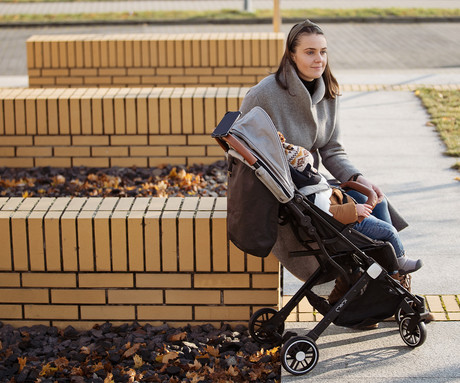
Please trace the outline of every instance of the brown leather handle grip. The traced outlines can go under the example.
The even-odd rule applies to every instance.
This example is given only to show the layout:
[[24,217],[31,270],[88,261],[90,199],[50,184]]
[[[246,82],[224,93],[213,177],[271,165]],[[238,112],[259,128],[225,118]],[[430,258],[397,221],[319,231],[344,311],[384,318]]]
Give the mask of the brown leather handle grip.
[[362,184],[355,181],[348,181],[341,184],[340,187],[344,189],[352,189],[357,191],[364,195],[368,198],[366,202],[366,204],[371,205],[373,209],[374,208],[378,201],[378,197],[374,190]]
[[229,134],[228,135],[221,138],[224,140],[238,152],[251,166],[255,163],[257,162],[257,158],[236,138]]

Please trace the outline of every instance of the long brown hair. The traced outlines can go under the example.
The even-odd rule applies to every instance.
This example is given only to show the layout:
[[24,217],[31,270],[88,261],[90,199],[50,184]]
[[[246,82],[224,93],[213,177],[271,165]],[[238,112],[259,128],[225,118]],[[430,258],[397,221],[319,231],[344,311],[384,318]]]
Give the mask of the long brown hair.
[[[316,24],[307,19],[300,23],[294,25],[291,29],[286,40],[285,50],[278,69],[275,74],[275,78],[277,82],[283,89],[288,90],[287,75],[287,64],[290,63],[295,69],[296,67],[291,55],[295,52],[296,48],[299,44],[299,41],[302,34],[315,34],[324,35],[322,29]],[[332,99],[339,95],[339,85],[336,79],[332,74],[328,61],[322,75],[325,85],[325,98]]]

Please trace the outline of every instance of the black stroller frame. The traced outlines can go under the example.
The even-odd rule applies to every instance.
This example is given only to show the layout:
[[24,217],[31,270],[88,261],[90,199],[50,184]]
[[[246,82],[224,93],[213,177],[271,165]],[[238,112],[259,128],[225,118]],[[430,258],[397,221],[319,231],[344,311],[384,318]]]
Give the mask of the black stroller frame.
[[[320,266],[286,304],[278,311],[273,308],[263,308],[253,313],[249,321],[249,333],[259,344],[272,346],[281,345],[281,363],[288,372],[294,375],[300,375],[310,372],[318,362],[319,353],[316,341],[331,323],[352,327],[357,323],[347,323],[347,319],[341,318],[350,306],[358,304],[366,289],[370,290],[371,284],[383,284],[392,296],[392,312],[379,314],[359,324],[373,324],[390,317],[394,315],[403,341],[410,347],[420,346],[426,340],[426,328],[425,324],[428,313],[423,296],[412,294],[396,280],[390,276],[384,266],[389,253],[392,258],[389,264],[394,264],[395,258],[393,247],[389,243],[373,241],[352,229],[352,225],[342,225],[317,207],[295,188],[292,198],[281,204],[279,217],[284,223],[289,222],[298,240],[305,250],[295,253],[291,256],[314,257]],[[239,154],[241,160],[255,169],[262,167],[271,179],[268,184],[272,183],[273,176],[262,159],[237,136],[231,129],[240,116],[240,112],[228,112],[211,135],[228,154]],[[305,336],[299,336],[292,332],[285,332],[285,322],[287,318],[305,296],[310,303],[324,317]],[[313,286],[335,279],[339,274],[349,282],[350,288],[333,306],[312,291]],[[351,283],[349,273],[344,269],[349,266],[361,269],[362,273],[355,283]],[[359,247],[352,241],[357,235],[366,238],[369,242],[364,247]],[[321,238],[324,231],[328,232],[327,238]]]

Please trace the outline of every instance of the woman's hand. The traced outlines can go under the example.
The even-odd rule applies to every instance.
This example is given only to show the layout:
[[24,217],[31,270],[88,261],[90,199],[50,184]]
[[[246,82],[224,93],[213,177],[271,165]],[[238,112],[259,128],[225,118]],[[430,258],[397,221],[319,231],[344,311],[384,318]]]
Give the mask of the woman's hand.
[[361,175],[357,177],[356,181],[374,190],[377,195],[378,199],[378,202],[376,203],[380,203],[383,200],[384,196],[384,195],[380,188],[369,181],[364,177]]
[[356,209],[358,217],[358,218],[363,217],[361,218],[365,218],[369,217],[372,212],[372,206],[367,204],[356,204]]

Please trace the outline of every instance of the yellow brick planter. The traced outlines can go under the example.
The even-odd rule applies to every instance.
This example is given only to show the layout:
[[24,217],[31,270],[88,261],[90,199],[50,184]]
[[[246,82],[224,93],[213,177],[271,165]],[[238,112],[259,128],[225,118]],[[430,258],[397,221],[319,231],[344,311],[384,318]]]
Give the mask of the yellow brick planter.
[[61,35],[38,35],[30,37],[27,41],[27,52],[29,83],[30,87],[88,87],[165,86],[179,87],[192,86],[250,86],[255,84],[278,66],[283,50],[284,33],[203,33],[199,34],[171,34]]
[[102,167],[123,166],[151,167],[167,163],[177,165],[191,165],[195,163],[211,163],[223,158],[222,151],[210,134],[227,111],[238,110],[242,100],[248,89],[231,87],[215,88],[96,88],[0,89],[0,166],[17,167],[52,166],[57,167],[90,166]]
[[0,234],[2,246],[0,252],[0,320],[17,326],[39,324],[64,327],[70,324],[78,328],[88,328],[105,321],[118,323],[135,321],[179,325],[190,323],[246,323],[254,311],[263,306],[276,306],[278,302],[279,265],[273,256],[263,259],[247,256],[232,245],[226,238],[226,198],[67,198],[57,198],[0,198]]

